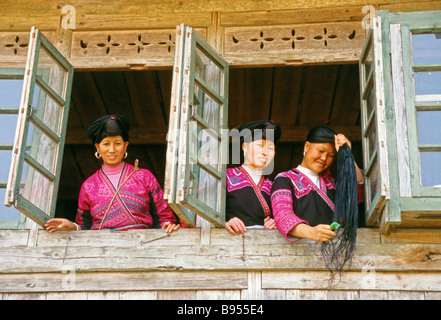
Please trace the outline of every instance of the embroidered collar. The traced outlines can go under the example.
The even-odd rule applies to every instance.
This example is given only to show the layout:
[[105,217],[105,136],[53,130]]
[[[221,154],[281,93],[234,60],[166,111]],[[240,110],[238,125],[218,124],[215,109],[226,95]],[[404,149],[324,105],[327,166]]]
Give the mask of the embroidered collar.
[[305,174],[296,168],[295,167],[292,171],[304,177],[313,188],[321,197],[328,205],[332,210],[335,210],[335,206],[333,202],[328,196],[326,192],[326,185],[324,180],[323,175],[319,175],[320,183],[319,182],[320,187],[319,187]]
[[257,186],[254,181],[250,175],[247,171],[243,166],[239,166],[239,170],[244,174],[251,184],[265,212],[265,216],[267,217],[270,215],[270,211],[269,207],[261,193],[261,189],[263,185],[265,179],[266,178],[262,175],[258,184]]

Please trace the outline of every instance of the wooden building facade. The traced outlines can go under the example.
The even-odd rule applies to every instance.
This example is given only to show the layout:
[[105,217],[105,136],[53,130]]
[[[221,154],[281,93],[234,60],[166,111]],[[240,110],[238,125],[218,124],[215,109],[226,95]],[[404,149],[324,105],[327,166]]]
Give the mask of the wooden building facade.
[[[7,204],[0,212],[0,299],[386,299],[441,299],[441,174],[436,165],[441,153],[440,131],[435,124],[441,113],[441,6],[440,1],[341,1],[157,1],[65,2],[7,0],[0,3],[0,95],[6,97],[0,105],[0,124],[7,129],[0,143],[0,194]],[[218,158],[223,157],[230,140],[221,136],[221,129],[234,129],[247,120],[272,119],[282,124],[282,135],[271,176],[300,164],[303,142],[310,128],[321,123],[345,134],[352,142],[354,157],[366,174],[365,196],[354,261],[331,290],[328,283],[329,273],[321,258],[319,245],[307,240],[289,244],[277,230],[252,230],[234,237],[221,227],[224,201],[222,195],[224,166],[215,170],[200,164],[216,178],[208,194],[219,194],[209,206],[189,191],[191,172],[178,173],[189,163],[177,158],[179,132],[172,133],[177,123],[186,124],[184,107],[203,104],[193,88],[187,98],[181,89],[187,60],[206,67],[204,74],[198,73],[199,88],[214,101],[203,103],[217,105],[218,119],[211,121],[194,111],[191,117],[203,128],[211,128],[220,144]],[[94,119],[109,113],[124,113],[132,123],[128,162],[137,160],[156,175],[175,211],[190,224],[195,217],[180,205],[184,202],[201,217],[196,227],[167,235],[161,230],[135,230],[127,232],[93,231],[47,233],[38,225],[52,216],[74,218],[80,184],[99,167],[85,130]],[[220,69],[219,74],[209,69],[211,61]],[[185,50],[188,37],[197,40]],[[19,148],[13,139],[26,141]],[[189,74],[189,84],[197,77]]]

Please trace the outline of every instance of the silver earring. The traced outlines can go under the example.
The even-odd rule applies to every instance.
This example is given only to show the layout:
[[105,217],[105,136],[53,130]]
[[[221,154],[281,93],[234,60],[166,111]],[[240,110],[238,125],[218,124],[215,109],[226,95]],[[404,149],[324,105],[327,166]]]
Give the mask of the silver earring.
[[125,152],[124,157],[124,159],[127,158],[128,154],[129,153]]
[[101,157],[101,155],[98,151],[96,152],[95,153],[95,157],[98,159],[102,158]]

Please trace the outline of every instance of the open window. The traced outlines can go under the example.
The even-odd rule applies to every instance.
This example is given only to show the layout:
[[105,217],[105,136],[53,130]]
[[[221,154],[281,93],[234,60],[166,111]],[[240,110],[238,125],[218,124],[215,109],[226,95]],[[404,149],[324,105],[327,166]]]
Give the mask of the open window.
[[6,206],[14,206],[21,212],[36,222],[41,225],[54,216],[65,137],[70,99],[70,93],[73,76],[73,68],[69,63],[45,37],[38,29],[32,28],[30,38],[28,54],[24,76],[20,105],[18,111],[17,123],[12,154],[12,158],[8,180],[6,184],[5,201]]
[[181,25],[177,27],[175,57],[173,72],[172,101],[170,108],[170,120],[167,141],[167,160],[164,187],[165,197],[182,221],[188,226],[194,226],[196,213],[216,226],[223,226],[225,219],[225,176],[227,160],[228,144],[227,122],[228,118],[228,63],[199,36],[192,28]]
[[441,132],[439,124],[441,120],[441,28],[439,24],[441,12],[390,13],[386,10],[380,10],[374,19],[360,60],[361,116],[366,182],[366,216],[368,224],[373,224],[386,206],[389,217],[384,221],[406,227],[432,227],[441,225],[439,218],[441,211]]
[[381,30],[381,18],[377,17],[372,20],[373,27],[369,31],[361,56],[359,64],[361,111],[362,142],[364,153],[365,184],[366,218],[367,225],[371,225],[376,221],[384,206],[386,200],[389,196],[388,162],[386,145],[385,110],[383,72],[383,56]]

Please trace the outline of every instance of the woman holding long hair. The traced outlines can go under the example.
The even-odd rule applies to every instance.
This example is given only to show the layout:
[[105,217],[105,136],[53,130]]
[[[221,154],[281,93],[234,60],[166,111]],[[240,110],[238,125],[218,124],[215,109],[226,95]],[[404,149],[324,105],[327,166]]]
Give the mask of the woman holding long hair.
[[[330,128],[323,126],[319,126],[312,129],[307,136],[304,146],[303,159],[300,165],[293,169],[279,174],[275,179],[272,188],[271,202],[276,226],[288,241],[295,241],[301,238],[306,238],[321,242],[326,242],[336,234],[330,226],[334,217],[336,186],[335,179],[331,176],[329,168],[336,157],[339,149],[346,144],[351,148],[351,142],[342,134],[337,134]],[[360,189],[364,181],[362,172],[354,161],[356,178]]]

